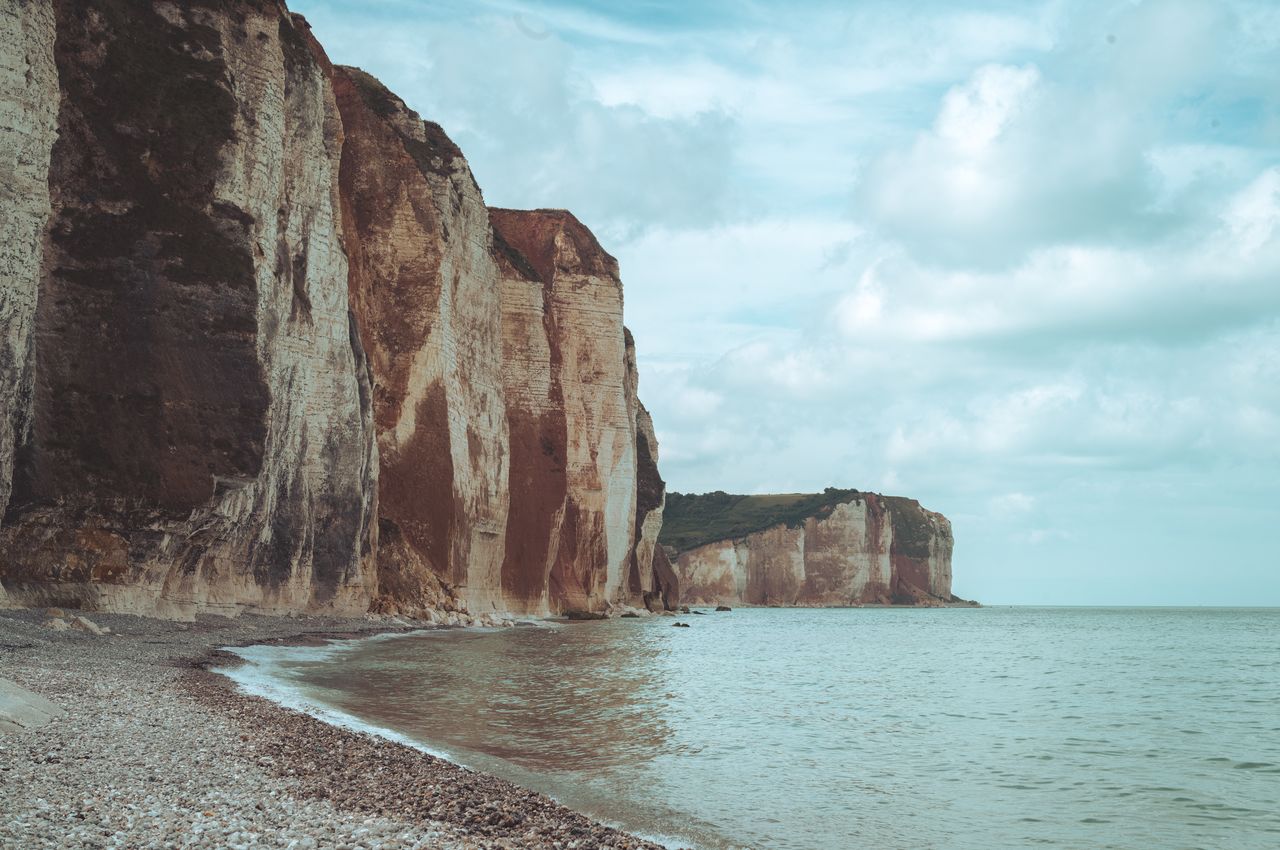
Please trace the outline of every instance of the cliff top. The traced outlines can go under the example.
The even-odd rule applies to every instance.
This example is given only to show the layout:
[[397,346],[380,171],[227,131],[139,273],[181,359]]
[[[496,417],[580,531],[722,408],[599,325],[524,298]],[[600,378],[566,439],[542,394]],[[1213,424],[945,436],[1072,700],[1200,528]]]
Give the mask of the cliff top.
[[341,97],[341,85],[349,82],[369,110],[395,128],[406,150],[414,159],[422,171],[449,177],[457,160],[466,161],[463,153],[438,123],[425,120],[375,77],[356,66],[337,65],[334,83]]
[[738,538],[781,524],[796,527],[810,517],[828,515],[836,505],[861,499],[864,494],[855,489],[828,488],[821,493],[801,494],[736,495],[719,491],[703,494],[668,493],[659,543],[683,552],[718,540]]
[[717,541],[740,538],[782,524],[796,528],[812,517],[824,518],[838,505],[873,497],[894,512],[897,518],[895,539],[904,553],[928,552],[929,540],[938,533],[950,535],[950,524],[942,515],[925,509],[914,499],[830,487],[819,493],[805,494],[801,493],[754,495],[731,494],[720,491],[703,494],[667,493],[659,544],[683,552]]
[[489,211],[495,235],[495,248],[500,260],[504,260],[526,277],[531,272],[542,283],[551,283],[556,272],[602,276],[618,280],[617,260],[604,249],[591,231],[569,211],[559,209],[516,210],[491,207]]

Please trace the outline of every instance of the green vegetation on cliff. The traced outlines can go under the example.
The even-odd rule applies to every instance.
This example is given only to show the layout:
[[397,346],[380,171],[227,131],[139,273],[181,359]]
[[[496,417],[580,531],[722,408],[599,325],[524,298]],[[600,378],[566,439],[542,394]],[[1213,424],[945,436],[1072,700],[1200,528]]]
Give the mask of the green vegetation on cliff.
[[806,494],[736,495],[719,491],[703,494],[668,493],[663,513],[663,524],[658,543],[681,552],[715,541],[741,537],[781,524],[797,527],[810,517],[826,515],[837,505],[861,498],[860,490],[827,488],[821,493]]

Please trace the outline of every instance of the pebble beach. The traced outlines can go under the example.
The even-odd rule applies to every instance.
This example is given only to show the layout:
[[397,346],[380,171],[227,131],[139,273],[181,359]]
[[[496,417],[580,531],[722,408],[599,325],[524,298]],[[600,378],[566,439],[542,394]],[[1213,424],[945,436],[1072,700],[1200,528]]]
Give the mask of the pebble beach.
[[659,846],[594,821],[532,791],[376,736],[337,727],[238,690],[214,668],[238,664],[239,658],[219,648],[260,643],[311,643],[390,631],[386,623],[319,618],[201,617],[191,624],[93,612],[83,615],[108,633],[50,629],[45,611],[0,610],[0,677],[49,700],[65,712],[42,727],[0,733],[0,848],[336,848],[346,850],[514,848],[648,850]]

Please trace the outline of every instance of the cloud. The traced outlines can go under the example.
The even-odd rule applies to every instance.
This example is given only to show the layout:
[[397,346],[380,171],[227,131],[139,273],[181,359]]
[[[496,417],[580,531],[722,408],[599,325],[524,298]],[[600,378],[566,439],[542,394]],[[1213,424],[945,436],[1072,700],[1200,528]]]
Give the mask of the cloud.
[[1056,89],[1035,65],[987,65],[976,70],[965,83],[952,87],[943,98],[933,126],[904,150],[889,150],[878,157],[868,169],[857,194],[859,205],[888,239],[901,243],[916,257],[970,266],[1001,267],[1021,260],[1031,249],[1065,239],[1073,242],[1111,237],[1144,225],[1151,192],[1132,115],[1109,108],[1100,95],[1081,96]]
[[1250,324],[1280,307],[1280,194],[1280,169],[1271,167],[1256,175],[1236,192],[1203,208],[1197,227],[1184,229],[1177,237],[1123,245],[1054,244],[1031,250],[1011,268],[974,270],[921,260],[899,249],[889,249],[863,266],[857,281],[836,302],[833,325],[850,340],[915,340],[923,343],[974,342],[997,346],[1052,347],[1070,341],[1123,338],[1171,343]]
[[[460,142],[491,204],[572,207],[620,260],[641,369],[640,393],[655,417],[664,477],[676,491],[779,492],[850,486],[913,496],[954,520],[957,592],[995,602],[1280,602],[1280,575],[1261,529],[1280,524],[1280,10],[1265,2],[1157,0],[1127,3],[985,2],[740,4],[659,2],[610,7],[588,2],[294,0],[336,61],[364,65]],[[1203,580],[1206,563],[1220,570],[1210,588]]]
[[313,8],[306,2],[293,4],[309,14],[317,33],[337,62],[359,65],[380,78],[426,118],[440,123],[465,152],[489,203],[500,206],[569,208],[610,244],[660,225],[673,228],[707,225],[725,219],[730,205],[728,177],[734,161],[738,132],[734,117],[713,105],[674,114],[649,111],[638,105],[604,99],[579,61],[572,39],[593,38],[635,46],[651,41],[640,28],[611,23],[607,18],[567,8],[533,9],[514,4],[473,7],[444,20],[424,19],[428,3],[398,4],[410,11],[390,29],[380,19],[367,20],[356,10],[328,4]]
[[990,501],[990,512],[996,516],[1017,517],[1032,511],[1036,503],[1035,497],[1019,492],[1012,492],[993,497]]
[[1251,183],[1234,196],[1221,217],[1242,259],[1252,259],[1269,247],[1274,248],[1280,219],[1280,168],[1274,167],[1266,170]]
[[[1249,133],[1257,143],[1264,134],[1248,123],[1265,114],[1256,76],[1240,73],[1235,52],[1251,38],[1241,28],[1241,17],[1219,3],[1146,2],[1076,19],[1060,34],[1058,47],[1022,64],[991,63],[978,67],[942,95],[930,126],[905,145],[881,150],[866,167],[855,196],[856,208],[886,240],[900,244],[917,259],[951,265],[1002,269],[1021,262],[1034,250],[1057,244],[1143,245],[1195,227],[1207,193],[1219,196],[1231,186],[1241,166],[1257,168],[1267,163],[1253,146],[1203,144],[1209,137]],[[1275,83],[1275,71],[1269,68],[1263,73]]]

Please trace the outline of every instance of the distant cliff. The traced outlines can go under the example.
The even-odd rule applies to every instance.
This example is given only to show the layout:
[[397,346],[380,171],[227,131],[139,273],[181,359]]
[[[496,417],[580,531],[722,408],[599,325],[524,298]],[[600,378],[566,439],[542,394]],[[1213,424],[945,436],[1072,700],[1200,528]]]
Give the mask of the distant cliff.
[[0,0],[0,183],[5,184],[0,227],[0,604],[50,604],[185,616],[197,611],[259,611],[544,613],[660,598],[675,577],[654,550],[664,495],[652,428],[640,401],[617,264],[578,220],[565,211],[490,211],[461,152],[443,132],[358,68],[333,67],[303,20],[275,0],[174,3],[145,0]]
[[667,494],[660,542],[675,556],[674,564],[683,603],[690,604],[809,606],[840,606],[870,604],[937,605],[958,601],[951,593],[952,532],[948,519],[922,507],[915,500],[830,488],[822,493],[745,496],[717,492],[703,495]]

